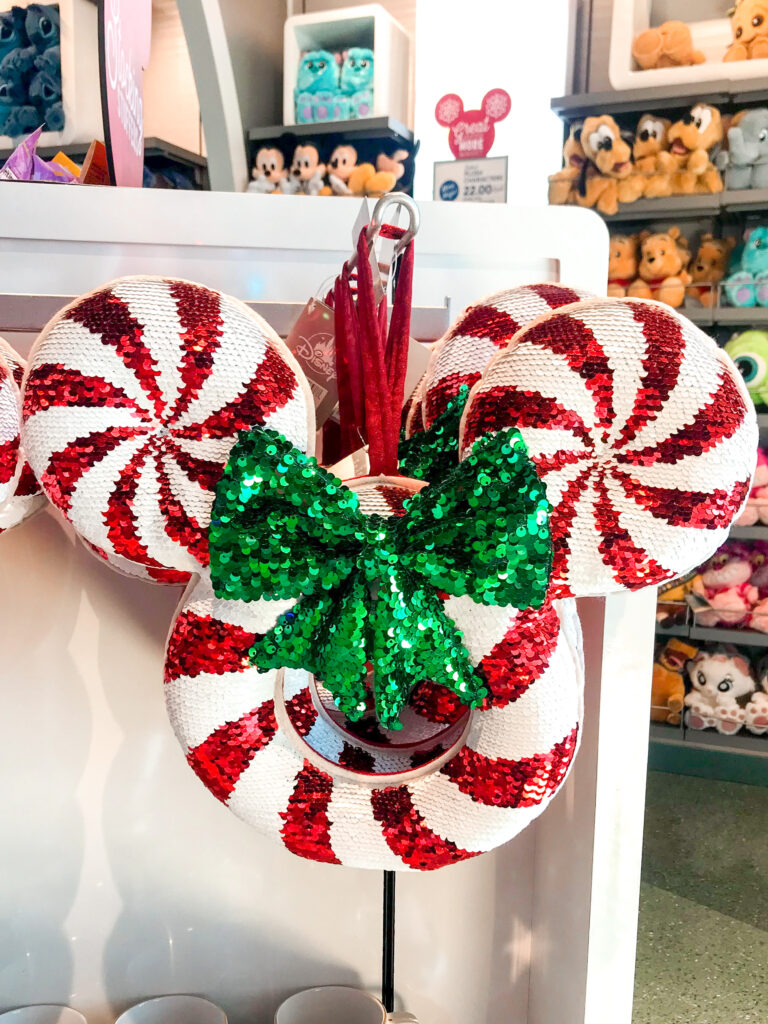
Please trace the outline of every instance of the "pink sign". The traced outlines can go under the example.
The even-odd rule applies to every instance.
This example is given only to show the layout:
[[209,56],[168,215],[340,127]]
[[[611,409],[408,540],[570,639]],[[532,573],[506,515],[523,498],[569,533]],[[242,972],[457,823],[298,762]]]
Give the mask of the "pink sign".
[[446,95],[437,103],[435,114],[438,123],[449,128],[449,145],[454,158],[461,159],[486,157],[495,140],[495,123],[507,117],[511,108],[511,100],[509,95],[504,89],[493,89],[486,94],[479,110],[465,111],[461,98],[455,94]]
[[107,154],[112,182],[117,185],[141,187],[143,179],[144,147],[143,90],[143,72],[149,61],[152,11],[151,0],[99,0],[99,31],[102,107]]

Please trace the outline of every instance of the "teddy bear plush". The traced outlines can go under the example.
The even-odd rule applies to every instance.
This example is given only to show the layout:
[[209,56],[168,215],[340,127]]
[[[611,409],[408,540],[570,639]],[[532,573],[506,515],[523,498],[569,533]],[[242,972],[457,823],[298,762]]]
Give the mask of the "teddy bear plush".
[[750,330],[733,336],[725,346],[725,351],[736,364],[741,373],[755,406],[768,406],[768,332],[757,330]]
[[732,190],[768,187],[768,108],[763,107],[740,112],[733,117],[727,132],[728,148],[717,155],[716,162],[718,168],[724,172],[725,188]]
[[262,194],[275,194],[281,191],[280,187],[287,177],[288,173],[282,152],[277,147],[264,146],[258,150],[251,174],[252,179],[249,183],[247,191]]
[[636,279],[638,270],[638,235],[615,235],[610,237],[609,273],[607,294],[612,297],[624,297],[633,281]]
[[[587,160],[581,141],[582,124],[572,124],[563,147],[563,164],[562,169],[549,177],[549,204],[554,205],[562,205],[576,202],[576,189]],[[595,205],[592,203],[584,205]]]
[[718,300],[718,285],[725,275],[731,252],[735,244],[735,239],[715,239],[711,233],[705,233],[701,237],[696,255],[690,266],[691,283],[686,293],[704,307],[714,307]]
[[632,47],[632,54],[640,69],[644,70],[701,64],[706,60],[704,54],[694,48],[691,32],[688,25],[680,21],[666,21],[656,28],[649,28],[635,37]]
[[666,232],[654,234],[646,230],[640,234],[640,261],[638,267],[639,277],[634,280],[626,293],[632,297],[658,300],[676,308],[682,305],[685,297],[685,290],[691,279],[686,269],[690,258],[687,240],[681,236],[679,228],[673,226]]
[[706,603],[695,610],[697,624],[707,627],[722,625],[733,627],[748,624],[749,616],[759,597],[758,590],[751,581],[754,571],[750,549],[738,542],[728,541],[705,564],[701,573],[694,581],[692,593]]
[[[671,192],[671,184],[668,173],[671,166],[661,154],[666,154],[669,148],[668,133],[671,123],[668,119],[645,113],[640,119],[637,126],[633,146],[633,155],[636,172],[644,177],[644,194],[648,195],[647,188],[651,179],[661,176]],[[651,192],[655,195],[660,193]]]
[[690,687],[684,702],[687,708],[686,723],[692,729],[716,728],[720,733],[731,735],[739,731],[746,722],[746,708],[756,689],[754,674],[749,661],[732,645],[719,645],[714,649],[700,652],[686,663],[685,668]]
[[668,134],[670,159],[667,163],[671,172],[671,194],[718,193],[723,190],[723,183],[719,172],[713,162],[713,158],[724,137],[723,121],[719,109],[708,104],[699,103],[670,127]]
[[281,185],[281,191],[286,194],[301,194],[310,196],[331,195],[331,190],[324,180],[326,165],[320,161],[319,151],[315,145],[309,143],[296,146],[289,173]]
[[722,282],[722,290],[728,302],[733,306],[740,307],[768,306],[768,227],[757,227],[748,233],[742,252],[740,263]]
[[768,57],[768,0],[736,0],[735,7],[730,11],[731,28],[733,41],[726,51],[723,60],[727,62]]
[[678,638],[672,638],[659,650],[653,666],[650,720],[679,725],[685,697],[685,685],[683,673],[687,662],[696,656],[698,649]]
[[610,215],[618,213],[618,202],[627,203],[635,201],[644,193],[644,182],[642,176],[636,173],[631,159],[632,153],[629,145],[622,137],[619,127],[610,114],[586,118],[581,133],[581,144],[588,162],[582,170],[577,189],[576,201],[579,205],[589,207],[596,206],[603,214]]

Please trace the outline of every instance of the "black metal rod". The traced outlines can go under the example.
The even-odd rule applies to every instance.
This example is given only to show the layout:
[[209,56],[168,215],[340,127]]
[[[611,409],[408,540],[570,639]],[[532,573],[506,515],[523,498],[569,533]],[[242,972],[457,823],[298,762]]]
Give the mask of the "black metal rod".
[[383,924],[382,947],[382,1001],[387,1012],[392,1012],[394,1008],[394,978],[395,956],[395,886],[396,876],[394,871],[383,871]]

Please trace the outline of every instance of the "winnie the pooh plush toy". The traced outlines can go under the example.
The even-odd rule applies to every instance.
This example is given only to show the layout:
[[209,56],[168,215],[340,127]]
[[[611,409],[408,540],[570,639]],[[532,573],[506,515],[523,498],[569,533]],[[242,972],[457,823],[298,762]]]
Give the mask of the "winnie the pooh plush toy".
[[638,263],[638,235],[615,235],[610,237],[609,273],[607,294],[612,297],[625,297],[630,286],[637,277]]
[[697,104],[668,130],[669,152],[674,169],[671,178],[671,194],[718,193],[723,191],[722,179],[712,160],[724,138],[724,127],[720,112],[716,107],[706,104]]
[[684,704],[685,694],[684,671],[686,663],[697,655],[698,649],[678,638],[671,638],[658,653],[653,666],[650,716],[652,721],[666,722],[673,725],[679,725]]
[[632,297],[658,300],[676,308],[682,305],[685,297],[685,290],[691,279],[686,269],[690,258],[687,240],[681,237],[679,228],[673,227],[666,232],[654,234],[646,231],[640,234],[641,250],[641,258],[638,267],[639,277],[629,286],[628,295]]
[[768,57],[768,0],[736,0],[736,4],[730,13],[733,41],[727,50],[723,60],[727,62]]
[[636,173],[631,159],[632,153],[629,145],[622,137],[618,125],[609,114],[586,118],[581,133],[581,142],[588,163],[582,171],[577,190],[576,202],[582,206],[596,206],[603,214],[610,215],[618,213],[618,202],[631,203],[642,196],[644,189],[643,177]]
[[682,66],[689,66],[704,63],[705,55],[694,48],[691,31],[688,25],[680,21],[668,21],[655,28],[650,28],[636,36],[632,46],[632,54],[641,70]]
[[705,233],[700,240],[698,250],[690,268],[691,283],[686,293],[703,306],[711,308],[717,304],[718,294],[717,286],[725,275],[731,252],[735,245],[735,239],[715,239],[711,233]]

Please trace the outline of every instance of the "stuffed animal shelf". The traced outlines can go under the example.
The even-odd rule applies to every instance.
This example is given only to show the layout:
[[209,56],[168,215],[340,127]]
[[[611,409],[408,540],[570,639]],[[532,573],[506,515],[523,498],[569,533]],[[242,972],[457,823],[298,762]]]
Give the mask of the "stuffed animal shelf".
[[768,2],[764,0],[736,0],[735,5],[730,13],[731,27],[733,40],[723,59],[725,62],[764,58],[768,57]]
[[638,276],[629,287],[628,294],[633,297],[655,299],[676,308],[683,304],[686,287],[692,281],[687,269],[690,258],[687,240],[681,236],[679,228],[673,226],[668,232],[653,234],[643,231],[640,236],[640,251],[641,257],[638,267]]
[[653,667],[650,720],[676,725],[680,725],[685,697],[685,684],[683,674],[686,662],[696,656],[698,649],[678,638],[671,638],[658,653]]
[[735,244],[735,239],[717,239],[710,233],[705,233],[701,237],[696,255],[691,264],[690,269],[691,284],[686,291],[688,296],[704,307],[712,307],[718,304],[718,286],[725,275],[731,253]]
[[728,148],[717,155],[716,165],[724,174],[725,187],[730,190],[742,190],[768,187],[768,108],[755,108],[735,115],[727,132]]
[[768,306],[768,227],[758,227],[749,232],[743,248],[739,265],[722,281],[722,289],[727,301],[733,306],[741,308],[759,306],[764,307]]
[[666,21],[656,28],[649,28],[635,37],[632,47],[632,55],[641,70],[697,65],[705,62],[705,55],[694,48],[691,31],[688,25],[680,21]]

